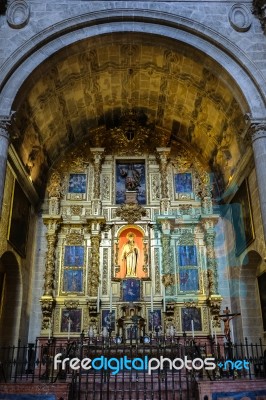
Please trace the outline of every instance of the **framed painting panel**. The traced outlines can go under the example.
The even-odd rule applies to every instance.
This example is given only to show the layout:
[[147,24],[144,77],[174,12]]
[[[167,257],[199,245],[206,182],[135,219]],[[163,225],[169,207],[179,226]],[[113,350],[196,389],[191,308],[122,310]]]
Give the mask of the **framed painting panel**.
[[264,331],[266,331],[266,289],[265,291],[266,285],[266,273],[264,273],[258,277],[258,284],[260,297],[261,309],[262,314],[263,326]]
[[110,329],[111,328],[113,332],[115,329],[115,311],[110,312],[110,310],[102,310],[102,328],[105,327],[108,329]]
[[156,327],[157,328],[161,326],[162,326],[162,322],[161,311],[160,309],[153,310],[153,312],[152,313],[150,309],[148,310],[149,320],[149,331],[154,331]]
[[130,162],[116,162],[116,204],[121,204],[125,203],[126,197],[126,191],[132,192],[136,191],[137,195],[137,200],[139,204],[146,204],[146,183],[145,162],[138,162],[134,163]]
[[68,332],[69,323],[70,321],[70,332],[76,333],[80,333],[81,331],[82,311],[77,309],[73,310],[64,309],[62,310],[61,321],[61,332]]
[[65,246],[64,261],[64,266],[83,267],[84,263],[84,247],[82,246]]
[[140,301],[140,281],[141,280],[132,278],[133,279],[126,279],[122,280],[122,300],[125,301],[129,302]]
[[71,173],[69,177],[69,183],[68,192],[71,193],[82,193],[82,194],[86,193],[87,180],[87,176],[86,174],[78,173]]
[[30,203],[17,181],[15,181],[12,203],[12,209],[10,219],[8,241],[16,250],[22,257],[26,257],[26,248],[27,244],[28,234],[30,215]]
[[194,327],[194,331],[202,331],[202,327],[201,310],[200,308],[192,307],[190,308],[182,308],[181,314],[182,322],[182,328],[184,332],[192,332],[192,322],[191,322],[193,319]]
[[180,291],[198,291],[199,289],[199,279],[198,270],[196,269],[183,269],[179,271],[179,287]]
[[235,232],[235,244],[236,256],[240,255],[250,244],[255,238],[253,222],[252,217],[252,213],[248,183],[246,179],[245,179],[234,196],[230,204],[231,204],[233,223],[234,228]]
[[191,193],[193,189],[192,184],[192,173],[178,173],[174,175],[175,191],[177,193]]
[[82,270],[72,269],[65,269],[64,272],[64,276],[63,291],[66,292],[82,292],[83,290],[83,272]]
[[178,248],[178,254],[179,266],[196,266],[197,264],[197,250],[195,245],[179,245]]

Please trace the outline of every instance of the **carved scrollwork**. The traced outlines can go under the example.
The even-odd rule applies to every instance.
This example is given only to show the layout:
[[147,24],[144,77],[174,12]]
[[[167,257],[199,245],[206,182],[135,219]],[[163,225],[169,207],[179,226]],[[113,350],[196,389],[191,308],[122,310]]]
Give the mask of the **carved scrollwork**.
[[48,329],[52,316],[53,309],[55,304],[55,300],[50,296],[42,296],[40,300],[42,312],[42,330]]
[[190,299],[185,302],[184,303],[184,307],[189,308],[196,308],[198,305],[198,301],[192,300],[194,299]]
[[116,216],[126,221],[130,224],[134,224],[134,222],[141,220],[141,218],[147,215],[147,211],[140,205],[135,203],[128,203],[123,205],[116,210]]
[[63,193],[63,190],[62,179],[59,173],[59,172],[56,171],[51,174],[47,187],[47,190],[49,198],[55,198],[60,199]]
[[66,235],[66,244],[69,245],[82,245],[84,241],[84,235],[78,232],[71,232],[70,234]]
[[166,274],[162,276],[162,282],[165,287],[168,287],[174,285],[175,281],[175,278],[173,274]]
[[77,309],[79,305],[79,300],[75,300],[71,299],[72,300],[65,300],[64,303],[65,307],[69,310],[73,309]]

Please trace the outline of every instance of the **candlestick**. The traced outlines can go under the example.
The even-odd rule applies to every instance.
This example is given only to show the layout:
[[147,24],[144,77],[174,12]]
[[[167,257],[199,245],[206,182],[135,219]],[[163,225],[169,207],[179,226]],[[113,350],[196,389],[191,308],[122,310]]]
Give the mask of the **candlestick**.
[[110,292],[110,313],[112,313],[112,285],[111,283]]
[[71,322],[69,317],[68,322],[68,341],[70,338],[70,334]]
[[151,283],[151,313],[153,313],[153,287]]
[[192,336],[194,340],[194,322],[195,321],[191,320],[191,324]]

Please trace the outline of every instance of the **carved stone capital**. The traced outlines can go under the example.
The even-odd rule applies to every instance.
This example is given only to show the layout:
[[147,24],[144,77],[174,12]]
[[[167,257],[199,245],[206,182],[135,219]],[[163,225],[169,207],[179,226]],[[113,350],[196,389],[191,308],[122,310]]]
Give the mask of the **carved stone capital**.
[[8,140],[9,140],[10,136],[9,134],[9,130],[11,125],[12,120],[12,116],[0,116],[0,135]]
[[259,139],[266,139],[266,121],[262,120],[258,120],[250,119],[250,124],[248,132],[248,136],[251,137],[252,142]]
[[141,218],[147,215],[147,211],[141,206],[138,204],[132,203],[128,203],[123,205],[116,210],[116,216],[126,221],[130,224],[134,224],[134,222],[141,220]]
[[88,215],[87,220],[88,229],[90,229],[92,235],[96,235],[101,233],[100,232],[104,229],[106,222],[106,221],[105,217],[101,216],[89,216]]

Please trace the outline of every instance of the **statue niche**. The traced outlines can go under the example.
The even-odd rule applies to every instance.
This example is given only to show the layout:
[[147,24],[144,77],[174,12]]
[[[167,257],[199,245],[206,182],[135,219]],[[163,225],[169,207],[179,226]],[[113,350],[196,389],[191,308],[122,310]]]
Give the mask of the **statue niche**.
[[128,225],[120,232],[118,240],[118,245],[116,248],[116,263],[119,266],[115,278],[141,278],[145,277],[145,273],[143,269],[145,262],[145,255],[146,247],[144,246],[143,239],[144,234],[141,230],[133,226]]

